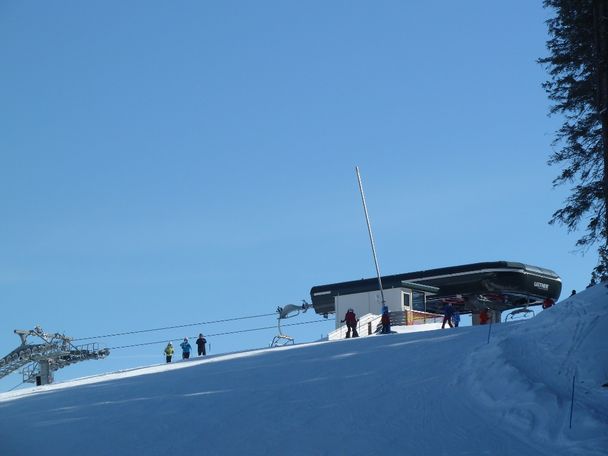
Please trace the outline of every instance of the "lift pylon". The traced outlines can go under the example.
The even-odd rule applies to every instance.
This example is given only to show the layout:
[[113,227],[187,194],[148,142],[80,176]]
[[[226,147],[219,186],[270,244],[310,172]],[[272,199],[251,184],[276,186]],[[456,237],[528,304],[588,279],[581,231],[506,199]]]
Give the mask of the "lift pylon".
[[[0,359],[0,379],[22,368],[23,382],[41,385],[52,383],[54,371],[75,363],[87,360],[104,358],[109,355],[109,348],[99,348],[98,343],[93,343],[76,346],[71,343],[73,339],[62,334],[56,333],[45,333],[39,325],[32,330],[17,330],[13,331],[21,338],[21,345],[7,355]],[[42,341],[37,343],[28,343],[28,337],[34,337]]]

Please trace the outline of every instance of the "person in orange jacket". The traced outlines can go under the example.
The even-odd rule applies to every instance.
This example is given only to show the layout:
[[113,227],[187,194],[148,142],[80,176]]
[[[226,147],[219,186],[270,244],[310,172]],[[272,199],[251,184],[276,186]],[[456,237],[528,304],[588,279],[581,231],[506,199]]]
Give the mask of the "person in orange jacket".
[[480,325],[484,325],[488,323],[490,318],[489,315],[488,311],[489,309],[487,308],[485,308],[481,310],[479,314],[479,323]]

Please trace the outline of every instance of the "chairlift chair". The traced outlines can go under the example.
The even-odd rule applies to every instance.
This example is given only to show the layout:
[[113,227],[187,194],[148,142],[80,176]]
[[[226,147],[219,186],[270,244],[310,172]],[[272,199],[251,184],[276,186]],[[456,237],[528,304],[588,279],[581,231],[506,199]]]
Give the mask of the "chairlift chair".
[[278,334],[272,339],[271,347],[283,346],[295,343],[294,338],[283,333],[281,327],[281,320],[296,317],[301,313],[305,313],[313,305],[303,301],[302,305],[289,304],[282,307],[278,306],[276,311],[278,314],[277,320],[278,324]]
[[525,307],[513,310],[505,317],[505,322],[521,320],[531,318],[535,316],[535,311],[525,306]]

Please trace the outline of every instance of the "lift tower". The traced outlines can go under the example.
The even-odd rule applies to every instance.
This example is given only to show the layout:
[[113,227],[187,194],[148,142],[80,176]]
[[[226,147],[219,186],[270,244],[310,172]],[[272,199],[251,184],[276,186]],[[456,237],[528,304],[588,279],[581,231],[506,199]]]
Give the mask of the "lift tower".
[[[109,355],[109,349],[105,348],[100,349],[97,343],[93,343],[76,346],[71,343],[73,339],[62,334],[56,333],[45,333],[39,325],[32,330],[17,330],[13,331],[21,338],[21,345],[7,355],[0,359],[0,379],[14,372],[23,367],[22,374],[24,383],[34,383],[39,386],[52,383],[54,371],[75,363],[92,359],[102,359]],[[35,343],[29,343],[28,337],[35,338]]]

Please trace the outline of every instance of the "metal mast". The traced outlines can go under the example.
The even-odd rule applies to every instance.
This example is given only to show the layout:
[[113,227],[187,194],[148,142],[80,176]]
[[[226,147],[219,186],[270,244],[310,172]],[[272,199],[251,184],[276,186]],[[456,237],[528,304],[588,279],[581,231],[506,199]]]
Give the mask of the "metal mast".
[[382,304],[383,308],[385,305],[385,301],[380,271],[376,253],[375,245],[370,222],[367,207],[360,174],[358,166],[356,166],[356,173],[361,196],[370,240],[372,252],[378,279],[379,289],[381,294]]

